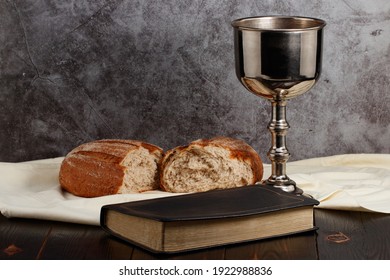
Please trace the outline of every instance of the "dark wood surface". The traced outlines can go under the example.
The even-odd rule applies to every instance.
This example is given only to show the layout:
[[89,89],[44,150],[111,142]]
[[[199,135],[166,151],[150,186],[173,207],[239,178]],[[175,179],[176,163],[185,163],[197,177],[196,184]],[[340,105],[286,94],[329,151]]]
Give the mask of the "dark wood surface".
[[310,259],[330,260],[347,259],[390,259],[390,215],[374,213],[341,211],[315,209],[315,224],[320,228],[316,231],[247,243],[238,244],[171,255],[156,255],[112,237],[105,232],[99,227],[57,222],[26,219],[8,219],[0,215],[0,259],[90,259],[190,259],[194,260],[201,259],[234,259],[238,260],[253,259],[297,259],[301,260]]

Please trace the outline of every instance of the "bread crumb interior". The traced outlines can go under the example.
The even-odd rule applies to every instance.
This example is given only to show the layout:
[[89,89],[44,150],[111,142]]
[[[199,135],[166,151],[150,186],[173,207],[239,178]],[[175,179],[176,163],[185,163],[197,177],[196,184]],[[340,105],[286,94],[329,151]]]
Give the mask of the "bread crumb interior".
[[207,146],[206,147],[194,146],[187,150],[182,152],[179,156],[175,157],[164,169],[164,177],[165,187],[168,191],[175,192],[194,192],[205,191],[213,189],[223,189],[246,185],[253,181],[253,173],[250,164],[231,157],[229,151],[221,147]]
[[158,186],[158,168],[157,161],[158,163],[158,157],[153,154],[150,154],[148,150],[142,147],[133,151],[128,154],[124,159],[121,164],[126,167],[125,172],[124,185],[120,188],[119,193],[128,193],[141,192],[156,189]]

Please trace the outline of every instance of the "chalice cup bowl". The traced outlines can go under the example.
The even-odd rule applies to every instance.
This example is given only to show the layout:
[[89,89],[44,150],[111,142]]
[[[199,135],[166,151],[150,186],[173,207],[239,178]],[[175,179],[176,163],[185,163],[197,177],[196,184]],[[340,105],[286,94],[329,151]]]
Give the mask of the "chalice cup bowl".
[[272,138],[272,146],[267,154],[272,166],[272,175],[261,183],[273,186],[287,192],[299,195],[304,192],[286,174],[286,163],[291,155],[286,146],[286,136],[289,126],[286,117],[286,106],[287,100],[298,96],[310,90],[320,77],[322,58],[323,29],[326,24],[323,20],[319,19],[304,17],[278,16],[262,16],[258,17],[251,17],[234,20],[232,24],[234,32],[235,67],[237,77],[244,87],[255,95],[268,99],[272,103],[271,120],[268,125]]

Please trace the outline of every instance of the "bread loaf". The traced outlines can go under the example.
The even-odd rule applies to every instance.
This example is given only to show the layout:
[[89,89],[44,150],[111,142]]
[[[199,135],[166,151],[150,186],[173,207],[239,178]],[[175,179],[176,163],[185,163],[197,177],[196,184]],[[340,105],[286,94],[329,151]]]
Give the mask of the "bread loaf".
[[193,192],[199,192],[217,189],[222,189],[254,184],[262,179],[263,173],[263,164],[261,159],[254,149],[249,145],[241,140],[225,137],[217,137],[210,139],[202,139],[192,142],[186,146],[181,146],[167,151],[162,161],[160,176],[161,189],[170,192],[178,192],[182,193]]
[[120,140],[113,139],[109,140],[99,140],[83,144],[71,151],[64,159],[61,165],[59,177],[60,184],[63,189],[75,195],[85,197],[95,197],[114,194],[127,193],[136,193],[155,189],[159,187],[159,168],[163,155],[163,150],[156,146],[144,142],[132,140]]

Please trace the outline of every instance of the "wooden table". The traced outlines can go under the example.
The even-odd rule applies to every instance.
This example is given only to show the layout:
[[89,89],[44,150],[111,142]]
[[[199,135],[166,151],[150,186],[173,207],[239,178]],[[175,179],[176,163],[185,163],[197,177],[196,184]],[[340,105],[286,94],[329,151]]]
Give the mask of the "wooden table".
[[62,260],[77,259],[172,259],[210,259],[214,260],[227,259],[241,260],[246,259],[297,259],[301,260],[312,259],[390,259],[390,215],[374,213],[339,211],[315,209],[315,224],[319,227],[317,231],[253,242],[245,243],[170,255],[156,255],[121,241],[110,236],[99,227],[57,222],[23,219],[8,219],[0,215],[0,259],[58,259]]

